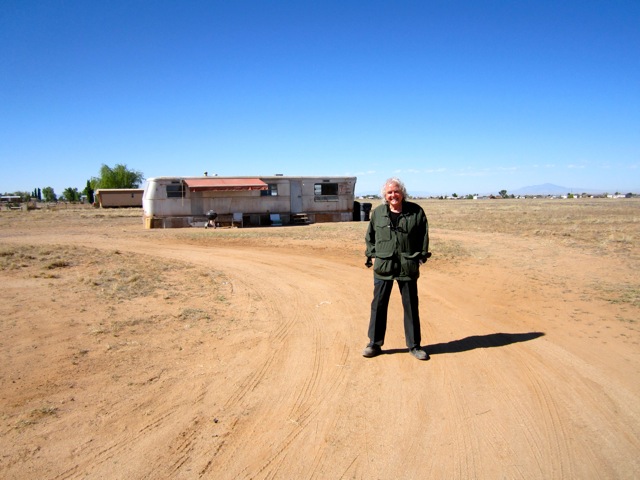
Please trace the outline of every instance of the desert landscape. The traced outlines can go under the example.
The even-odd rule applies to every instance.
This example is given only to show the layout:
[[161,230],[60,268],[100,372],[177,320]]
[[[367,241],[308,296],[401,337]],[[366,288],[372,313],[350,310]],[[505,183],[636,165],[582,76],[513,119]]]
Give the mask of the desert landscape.
[[0,313],[1,396],[0,477],[6,479],[197,479],[453,479],[492,478],[517,479],[640,478],[640,198],[623,199],[521,200],[421,200],[430,221],[432,259],[423,266],[419,282],[423,340],[431,359],[421,363],[406,352],[398,290],[393,293],[384,354],[372,359],[363,358],[373,285],[372,272],[364,266],[364,222],[254,228],[144,230],[141,209],[101,209],[66,205],[32,211],[0,211],[0,275],[3,291]]

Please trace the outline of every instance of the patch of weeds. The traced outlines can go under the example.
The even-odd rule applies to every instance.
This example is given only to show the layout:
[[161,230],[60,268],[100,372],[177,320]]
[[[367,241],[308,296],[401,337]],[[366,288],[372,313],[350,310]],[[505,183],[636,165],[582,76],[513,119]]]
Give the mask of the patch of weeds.
[[108,297],[114,298],[122,300],[145,296],[155,290],[158,280],[148,276],[144,279],[141,273],[137,271],[135,264],[124,267],[120,267],[110,271],[106,269],[102,269],[97,278],[92,280],[93,285],[102,288],[101,292]]
[[89,351],[90,350],[84,349],[82,349],[72,355],[72,364],[74,365],[78,365],[79,363],[79,359],[88,355]]
[[111,326],[112,332],[116,333],[121,331],[125,328],[130,328],[151,323],[153,322],[146,318],[132,318],[134,319],[122,320],[114,321]]
[[59,409],[52,405],[48,405],[32,410],[29,415],[29,418],[20,420],[16,423],[15,428],[19,429],[34,425],[40,420],[47,417],[53,416],[57,416]]
[[210,317],[208,313],[200,309],[190,308],[184,308],[178,317],[182,320],[210,320]]
[[0,252],[0,270],[14,270],[29,267],[36,259],[27,248],[29,247],[4,247]]
[[222,294],[218,294],[215,299],[217,302],[221,303],[228,304],[228,300],[226,296]]
[[49,405],[50,406],[44,406],[40,408],[36,409],[31,412],[31,416],[35,418],[39,418],[56,415],[59,409],[57,407]]
[[621,294],[621,300],[623,303],[627,303],[632,305],[636,307],[640,307],[640,286],[625,285],[623,290]]
[[60,275],[59,275],[55,273],[38,273],[33,275],[33,278],[55,279],[57,279],[61,278]]
[[106,334],[108,333],[108,330],[101,326],[101,327],[94,329],[89,332],[90,335],[94,335],[94,336]]
[[71,266],[71,263],[68,261],[59,259],[52,262],[44,266],[45,269],[49,269],[49,270],[57,268],[63,268]]
[[9,248],[7,247],[0,251],[0,269],[6,270],[13,269],[25,269],[31,267],[39,267],[45,270],[53,270],[73,266],[75,259],[84,258],[87,254],[85,250],[66,246],[48,247],[35,246],[31,245],[21,245]]
[[182,274],[187,267],[183,265],[164,264],[151,257],[118,252],[109,254],[109,262],[105,262],[88,283],[92,286],[98,288],[100,294],[110,299],[125,301],[130,299],[157,295],[158,290],[162,293],[173,290],[171,281],[173,276]]
[[617,320],[623,323],[635,324],[639,321],[637,319],[631,318],[627,318],[620,316],[616,316]]
[[21,419],[16,423],[15,428],[16,429],[22,429],[35,424],[36,422],[35,420],[31,419]]
[[430,249],[432,253],[432,256],[429,260],[429,262],[440,260],[456,260],[470,256],[469,252],[464,248],[460,242],[449,240],[440,241],[432,242]]
[[608,286],[599,285],[595,288],[601,291],[603,296],[600,298],[613,304],[624,304],[631,305],[635,307],[640,307],[640,285],[634,284],[621,284],[617,285],[606,285]]

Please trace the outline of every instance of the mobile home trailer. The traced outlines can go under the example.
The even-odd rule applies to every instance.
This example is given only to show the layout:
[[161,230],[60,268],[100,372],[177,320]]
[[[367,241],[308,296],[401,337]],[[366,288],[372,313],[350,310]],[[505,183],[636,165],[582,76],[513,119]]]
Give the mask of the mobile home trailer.
[[307,223],[352,221],[353,214],[356,177],[306,177],[275,175],[276,176],[243,177],[157,177],[148,179],[143,198],[144,222],[146,228],[174,228],[194,226],[206,222],[208,212],[215,212],[221,222],[227,219],[232,223],[234,219],[246,226],[258,226],[271,225],[275,215],[283,224],[294,223],[301,218]]

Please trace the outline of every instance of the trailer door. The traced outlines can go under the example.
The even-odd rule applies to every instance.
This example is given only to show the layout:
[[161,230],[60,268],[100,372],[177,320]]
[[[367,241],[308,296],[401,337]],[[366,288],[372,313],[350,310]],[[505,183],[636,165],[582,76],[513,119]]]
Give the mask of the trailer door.
[[290,180],[290,192],[291,212],[292,214],[301,213],[303,212],[302,199],[302,187],[301,180]]
[[190,192],[191,200],[191,215],[196,216],[200,216],[204,214],[203,196],[202,192],[194,192]]

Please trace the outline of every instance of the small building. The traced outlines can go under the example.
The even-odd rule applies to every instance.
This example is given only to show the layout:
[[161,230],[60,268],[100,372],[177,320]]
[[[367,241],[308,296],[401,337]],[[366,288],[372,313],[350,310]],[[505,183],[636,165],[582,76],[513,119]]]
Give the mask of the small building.
[[2,195],[0,201],[0,207],[6,207],[7,210],[18,210],[22,209],[23,204],[22,203],[22,197],[18,195]]
[[174,228],[204,225],[210,213],[215,213],[219,222],[232,224],[237,223],[247,226],[262,226],[275,224],[274,219],[283,224],[353,221],[354,197],[356,177],[306,177],[277,175],[256,177],[157,177],[148,179],[143,198],[144,222],[146,228]]
[[109,208],[142,207],[143,199],[144,189],[130,188],[125,188],[121,189],[97,189],[95,192],[95,204],[103,208]]

